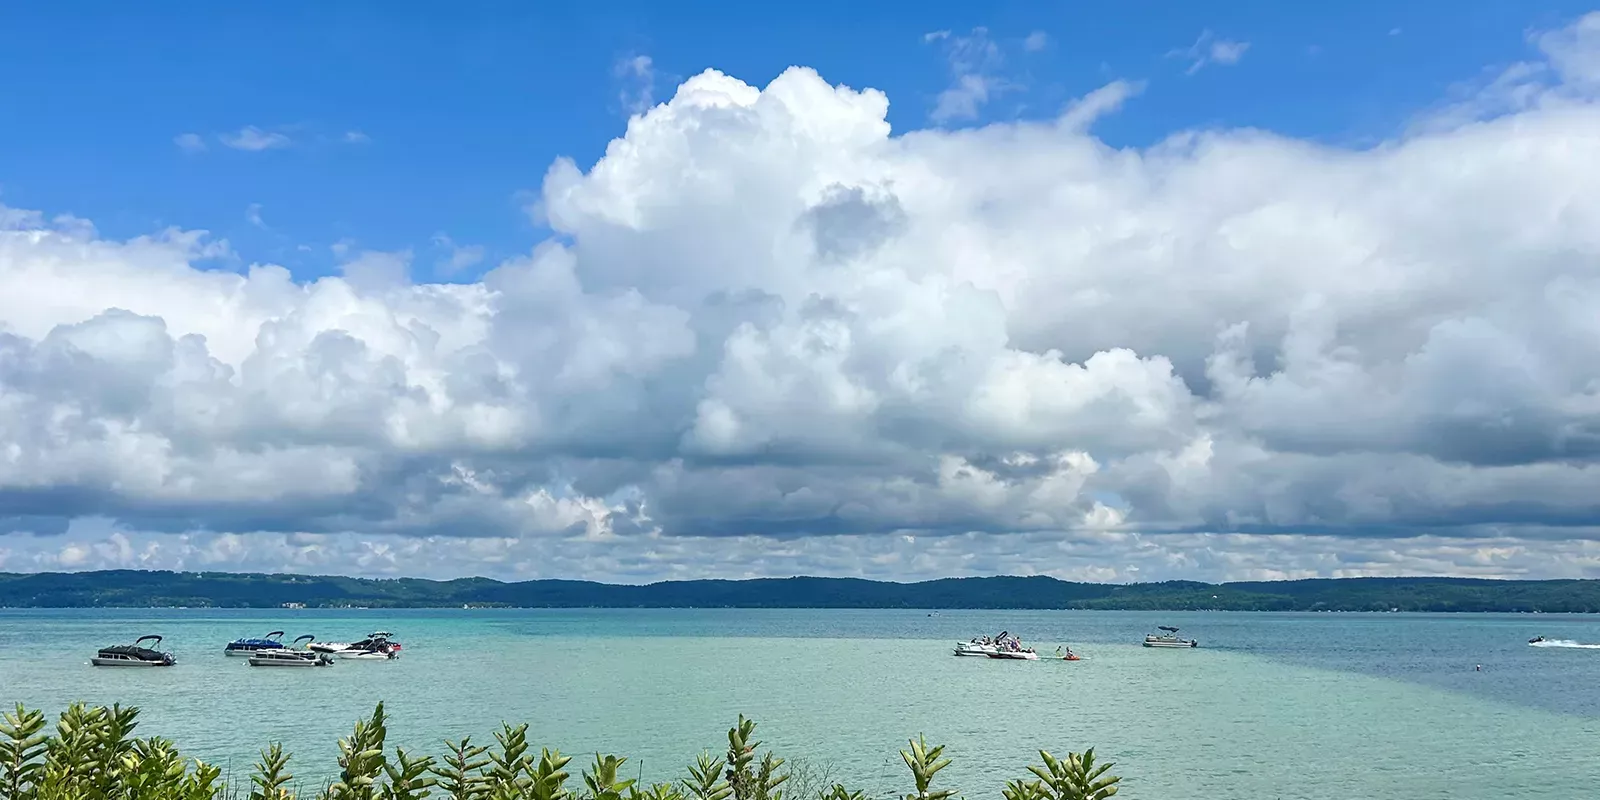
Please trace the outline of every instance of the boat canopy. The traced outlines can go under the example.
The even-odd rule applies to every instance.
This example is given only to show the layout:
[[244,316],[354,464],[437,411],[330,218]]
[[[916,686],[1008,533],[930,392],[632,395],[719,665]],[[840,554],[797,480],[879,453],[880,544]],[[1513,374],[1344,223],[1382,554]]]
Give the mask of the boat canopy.
[[151,641],[156,645],[160,644],[162,637],[157,635],[147,635],[137,639],[133,645],[120,645],[101,648],[98,652],[98,656],[104,658],[123,656],[150,661],[163,661],[169,658],[167,654],[151,648],[142,646],[144,642]]
[[284,635],[284,631],[273,631],[268,633],[265,637],[257,638],[242,638],[234,640],[231,645],[237,646],[263,648],[272,648],[283,647],[280,638]]
[[1170,626],[1158,626],[1158,629],[1172,633],[1176,634],[1179,630],[1179,628]]

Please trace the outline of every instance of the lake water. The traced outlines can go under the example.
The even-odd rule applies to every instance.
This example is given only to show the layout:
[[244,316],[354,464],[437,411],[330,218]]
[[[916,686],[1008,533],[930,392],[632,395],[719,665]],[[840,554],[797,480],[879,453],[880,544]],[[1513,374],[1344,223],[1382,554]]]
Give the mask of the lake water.
[[[969,797],[996,797],[1007,778],[1022,777],[1040,747],[1058,754],[1091,746],[1125,778],[1120,796],[1158,800],[1221,797],[1327,800],[1366,797],[1474,799],[1594,797],[1600,777],[1600,649],[1527,646],[1530,636],[1600,643],[1600,618],[1546,615],[1290,614],[1086,612],[722,610],[486,610],[434,611],[0,610],[0,702],[57,711],[69,701],[135,704],[143,710],[140,732],[173,738],[184,750],[244,777],[262,745],[279,740],[295,755],[291,771],[313,783],[335,771],[336,740],[381,699],[391,713],[390,742],[438,753],[440,741],[469,735],[485,743],[501,721],[529,722],[532,741],[575,755],[574,768],[597,751],[630,755],[629,772],[653,781],[675,778],[700,750],[725,748],[725,731],[741,712],[760,722],[759,737],[781,754],[882,798],[911,790],[897,751],[918,732],[947,747],[955,762],[940,778]],[[277,629],[346,641],[378,629],[392,630],[406,648],[395,662],[340,662],[331,669],[273,671],[221,655],[224,642]],[[1047,653],[1064,642],[1086,657],[1081,662],[1007,662],[950,656],[953,641],[1004,629]],[[88,666],[95,648],[159,632],[180,663],[172,669],[122,670]],[[1202,641],[1198,650],[1154,650],[1136,643],[1158,624],[1175,624]]]

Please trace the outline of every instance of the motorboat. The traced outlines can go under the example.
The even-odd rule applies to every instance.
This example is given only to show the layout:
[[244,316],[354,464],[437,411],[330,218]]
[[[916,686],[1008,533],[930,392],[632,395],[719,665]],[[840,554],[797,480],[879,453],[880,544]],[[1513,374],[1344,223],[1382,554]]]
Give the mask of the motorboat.
[[314,642],[310,645],[310,649],[319,652],[337,654],[347,651],[374,651],[378,650],[398,652],[402,647],[399,643],[391,641],[392,634],[385,631],[377,631],[368,635],[365,639],[355,642]]
[[989,658],[1007,660],[1038,660],[1038,656],[1036,652],[1030,648],[1025,649],[1011,650],[1000,650],[987,654]]
[[[163,641],[160,635],[147,635],[137,639],[133,645],[123,645],[101,648],[91,660],[91,664],[97,666],[144,667],[175,666],[175,659],[172,654],[155,649]],[[146,641],[153,643],[151,647],[143,646]]]
[[954,651],[954,656],[985,656],[997,650],[993,640],[986,636],[973,639],[968,642],[957,642]]
[[304,635],[295,639],[292,646],[260,650],[250,654],[248,662],[250,666],[271,667],[324,667],[333,665],[333,659],[329,654],[314,651],[300,646],[301,642],[311,643],[315,638],[310,635]]
[[1142,646],[1149,647],[1176,648],[1191,648],[1199,646],[1197,640],[1178,638],[1178,628],[1169,626],[1158,626],[1162,634],[1149,634],[1145,638]]
[[1528,644],[1536,644],[1541,643],[1547,641],[1546,638],[1541,635],[1528,640]]
[[1016,638],[1007,631],[1003,631],[994,637],[984,636],[974,638],[966,642],[957,642],[954,651],[954,656],[986,656],[1005,648]]
[[264,637],[258,638],[243,638],[232,641],[225,646],[225,655],[232,656],[247,656],[260,651],[285,649],[285,644],[281,641],[284,631],[272,631]]
[[390,633],[384,632],[375,632],[365,640],[355,643],[346,649],[338,651],[335,655],[342,659],[365,660],[390,660],[398,658],[402,645],[389,640]]
[[1039,655],[1031,648],[1024,648],[1020,639],[1006,632],[1002,633],[994,642],[992,652],[984,653],[989,658],[1009,660],[1037,660]]
[[392,647],[383,647],[374,649],[344,650],[333,653],[340,659],[359,660],[392,660],[398,658],[399,654],[398,648]]

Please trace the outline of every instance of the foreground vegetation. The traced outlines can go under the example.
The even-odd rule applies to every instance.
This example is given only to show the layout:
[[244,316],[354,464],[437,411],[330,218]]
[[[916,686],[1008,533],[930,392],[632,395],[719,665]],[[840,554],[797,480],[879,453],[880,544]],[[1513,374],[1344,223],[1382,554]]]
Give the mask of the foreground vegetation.
[[1066,582],[1043,576],[946,579],[907,584],[850,579],[804,578],[734,581],[677,581],[630,587],[561,579],[507,583],[481,578],[440,581],[417,579],[358,579],[349,577],[119,570],[81,573],[0,573],[0,607],[276,607],[292,602],[312,607],[414,607],[813,608],[1204,610],[1295,611],[1600,612],[1600,580],[1511,581],[1452,578],[1360,578],[1212,584],[1187,581],[1117,585]]
[[[576,782],[570,781],[569,757],[542,748],[536,756],[526,737],[527,725],[502,727],[493,746],[474,746],[469,739],[446,743],[442,757],[423,756],[398,748],[386,750],[386,715],[380,702],[370,719],[357,722],[351,735],[340,741],[339,778],[304,796],[330,800],[418,800],[429,797],[462,800],[862,800],[868,796],[839,784],[803,789],[794,795],[784,760],[768,752],[759,755],[754,722],[742,717],[728,733],[727,753],[719,758],[704,752],[678,781],[645,785],[621,777],[625,758],[599,754]],[[158,738],[136,738],[137,708],[72,706],[62,713],[52,733],[43,713],[19,707],[0,722],[0,800],[294,800],[301,794],[289,767],[289,757],[276,743],[263,750],[246,791],[224,785],[219,768],[183,757],[171,742]],[[1041,764],[1029,768],[1032,777],[1007,782],[1003,800],[1104,800],[1116,794],[1119,778],[1107,774],[1111,765],[1097,763],[1092,749],[1060,759],[1041,751]],[[949,800],[955,790],[933,787],[935,776],[951,763],[941,746],[930,746],[919,737],[900,753],[911,774],[912,790],[902,800]]]

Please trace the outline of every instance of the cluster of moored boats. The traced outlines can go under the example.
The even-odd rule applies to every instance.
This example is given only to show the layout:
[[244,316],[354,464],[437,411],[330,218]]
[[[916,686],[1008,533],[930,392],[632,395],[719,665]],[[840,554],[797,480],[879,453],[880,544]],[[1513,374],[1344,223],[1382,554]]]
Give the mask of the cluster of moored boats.
[[[224,655],[247,657],[249,666],[316,667],[332,666],[335,659],[364,660],[390,660],[398,657],[402,648],[401,644],[392,640],[392,634],[384,631],[375,632],[356,642],[317,642],[313,635],[303,635],[288,643],[282,641],[284,631],[272,631],[263,637],[238,639],[225,644]],[[177,662],[172,654],[158,649],[163,639],[158,634],[139,637],[132,645],[118,645],[101,648],[91,660],[94,666],[129,666],[140,667],[173,666]]]
[[[954,656],[980,656],[1003,660],[1037,660],[1041,658],[1033,647],[1024,647],[1020,639],[1007,630],[994,637],[984,636],[974,638],[966,642],[956,642]],[[1158,626],[1159,633],[1148,634],[1142,643],[1146,647],[1173,648],[1192,648],[1198,646],[1198,640],[1180,638],[1176,627]],[[1068,647],[1058,648],[1052,659],[1071,661],[1082,660]]]

